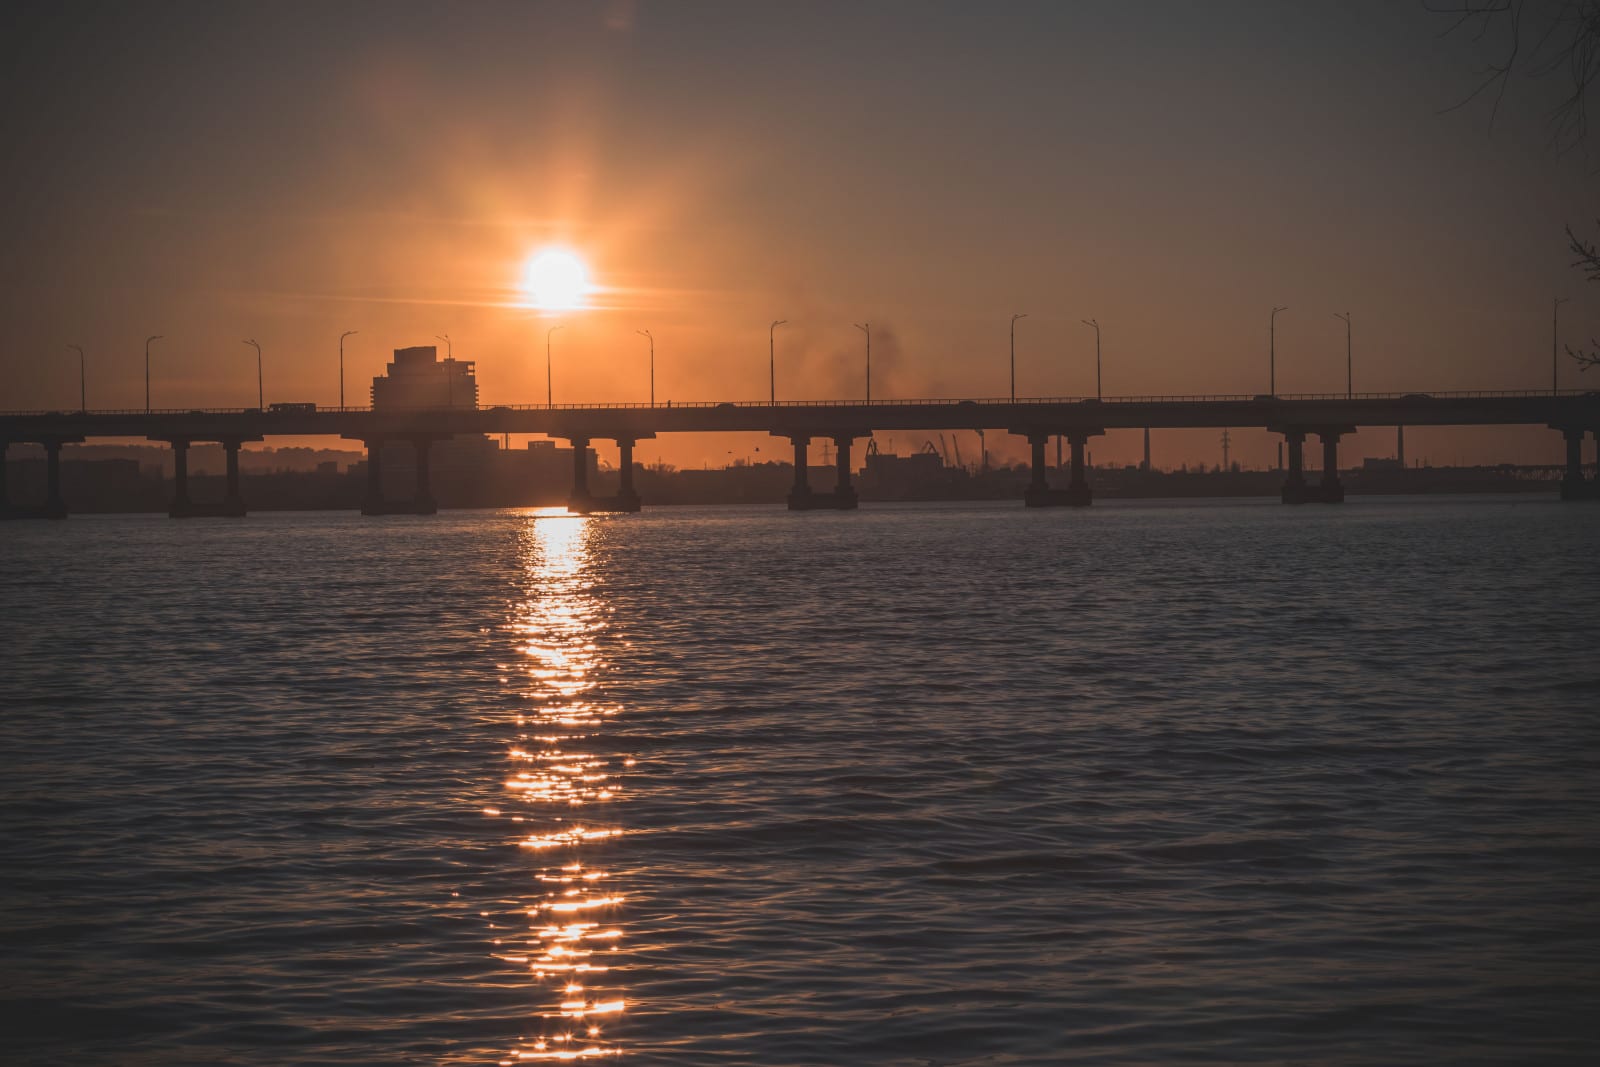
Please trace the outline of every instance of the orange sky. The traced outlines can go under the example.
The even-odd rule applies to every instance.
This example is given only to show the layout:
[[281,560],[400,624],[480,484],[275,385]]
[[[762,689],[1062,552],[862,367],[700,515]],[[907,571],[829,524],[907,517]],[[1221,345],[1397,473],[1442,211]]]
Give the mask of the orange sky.
[[[356,403],[393,349],[450,334],[457,357],[476,360],[485,404],[543,401],[545,331],[553,322],[556,401],[644,401],[648,328],[657,336],[657,400],[760,400],[767,390],[767,324],[777,317],[779,398],[854,398],[862,393],[861,321],[873,323],[874,398],[1001,396],[1007,391],[1007,325],[1016,311],[1020,395],[1092,395],[1094,337],[1081,318],[1102,322],[1107,395],[1265,392],[1268,310],[1277,303],[1279,392],[1343,390],[1345,310],[1353,312],[1358,391],[1548,387],[1552,296],[1565,294],[1564,339],[1600,336],[1600,297],[1570,267],[1562,227],[1600,215],[1592,157],[1547,150],[1542,88],[1514,91],[1491,131],[1482,107],[1439,114],[1469,87],[1481,43],[1446,37],[1426,11],[1376,1],[1342,5],[955,5],[376,5],[54,10],[25,18],[8,79],[5,296],[4,408],[76,406],[76,343],[88,351],[90,406],[143,406],[142,339],[159,333],[152,372],[156,407],[254,404],[254,337],[264,349],[267,400],[337,402],[337,335],[349,328],[347,390]],[[518,306],[521,263],[548,242],[580,250],[600,288],[589,310],[554,317]],[[1553,432],[1415,432],[1407,453],[1436,461],[1555,460],[1561,449]],[[640,458],[699,466],[753,453],[761,438],[682,438],[661,440]],[[1157,463],[1219,462],[1221,450],[1210,433],[1158,437]],[[1252,466],[1270,462],[1276,447],[1263,432],[1238,431],[1233,456]],[[1138,435],[1112,435],[1095,447],[1099,462],[1135,460]],[[1392,453],[1388,430],[1360,434],[1351,455]]]

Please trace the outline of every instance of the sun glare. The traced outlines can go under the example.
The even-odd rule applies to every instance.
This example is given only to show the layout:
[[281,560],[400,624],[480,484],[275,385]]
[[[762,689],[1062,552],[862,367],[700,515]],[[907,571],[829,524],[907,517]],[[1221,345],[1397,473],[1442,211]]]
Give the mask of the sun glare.
[[524,269],[522,284],[523,289],[536,307],[556,310],[582,307],[590,289],[588,270],[582,259],[568,249],[548,248],[535,253],[527,262]]

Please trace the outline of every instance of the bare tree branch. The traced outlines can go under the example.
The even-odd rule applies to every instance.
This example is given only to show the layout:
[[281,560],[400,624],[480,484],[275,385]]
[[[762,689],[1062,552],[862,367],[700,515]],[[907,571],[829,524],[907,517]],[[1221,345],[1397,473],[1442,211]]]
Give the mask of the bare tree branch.
[[[1586,242],[1570,225],[1565,229],[1570,241],[1569,248],[1578,257],[1571,265],[1585,274],[1588,281],[1600,283],[1600,247],[1594,242]],[[1593,366],[1600,366],[1600,339],[1591,339],[1591,348],[1587,349],[1564,346],[1567,353],[1584,371]],[[1597,229],[1600,229],[1600,219],[1597,219]]]
[[1441,36],[1469,31],[1473,43],[1503,33],[1505,41],[1496,58],[1475,72],[1478,82],[1463,98],[1440,113],[1458,110],[1493,89],[1488,122],[1493,125],[1512,79],[1524,75],[1531,80],[1558,78],[1564,85],[1561,98],[1548,113],[1552,146],[1563,152],[1583,144],[1590,134],[1588,114],[1594,92],[1600,85],[1600,0],[1455,0],[1424,0],[1424,9],[1452,20]]

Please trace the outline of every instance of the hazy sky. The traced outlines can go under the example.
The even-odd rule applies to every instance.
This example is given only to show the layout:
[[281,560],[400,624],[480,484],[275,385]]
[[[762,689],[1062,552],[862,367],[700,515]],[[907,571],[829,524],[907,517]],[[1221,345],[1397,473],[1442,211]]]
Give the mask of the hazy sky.
[[[779,398],[852,398],[862,393],[861,321],[874,324],[873,397],[1004,396],[1008,321],[1018,311],[1018,393],[1093,394],[1093,316],[1104,326],[1106,394],[1265,392],[1268,310],[1278,303],[1278,391],[1343,390],[1345,310],[1353,312],[1358,391],[1548,387],[1552,296],[1565,294],[1564,338],[1600,336],[1600,290],[1572,271],[1562,227],[1600,216],[1597,159],[1548,149],[1548,86],[1515,85],[1491,130],[1485,105],[1440,114],[1468,92],[1483,49],[1416,3],[957,3],[236,4],[53,5],[10,19],[4,38],[4,408],[76,406],[76,342],[88,351],[90,406],[143,406],[143,338],[163,333],[152,364],[156,407],[255,403],[254,337],[265,350],[267,400],[337,402],[337,335],[349,328],[347,389],[357,403],[393,348],[451,335],[457,357],[476,360],[485,403],[542,402],[546,329],[553,322],[556,401],[642,401],[647,393],[645,327],[656,334],[658,399],[763,399],[767,388],[767,324],[777,317]],[[554,241],[580,251],[601,287],[593,309],[556,318],[520,307],[519,268],[533,250]],[[1435,460],[1489,458],[1552,434],[1450,437]],[[655,454],[696,465],[749,442],[663,441]],[[1239,433],[1234,458],[1265,463],[1269,438]],[[1097,443],[1103,459],[1133,457],[1133,436]],[[1194,457],[1216,462],[1209,432],[1193,438]]]

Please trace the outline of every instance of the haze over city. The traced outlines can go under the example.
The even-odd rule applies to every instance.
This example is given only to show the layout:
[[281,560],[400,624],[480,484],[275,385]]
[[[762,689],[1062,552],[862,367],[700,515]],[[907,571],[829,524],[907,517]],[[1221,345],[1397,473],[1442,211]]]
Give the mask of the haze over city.
[[[1445,33],[1450,20],[1414,4],[1053,5],[612,5],[163,6],[104,11],[52,5],[17,16],[6,74],[7,208],[5,408],[58,409],[77,405],[76,343],[85,349],[90,407],[142,406],[144,338],[154,334],[151,393],[156,407],[253,406],[258,340],[267,401],[338,403],[337,343],[345,330],[348,402],[366,403],[367,386],[399,346],[437,343],[476,363],[484,404],[543,402],[548,340],[555,402],[645,402],[648,329],[656,345],[656,397],[676,401],[764,399],[773,319],[779,399],[853,399],[862,395],[862,336],[851,324],[871,322],[875,398],[1006,396],[1008,327],[1015,313],[1019,396],[1094,395],[1094,319],[1103,326],[1105,395],[1266,392],[1269,309],[1275,306],[1278,392],[1343,392],[1346,312],[1351,313],[1356,391],[1543,388],[1550,383],[1552,299],[1561,295],[1565,344],[1600,335],[1600,305],[1573,270],[1564,228],[1593,218],[1594,155],[1551,145],[1553,86],[1533,79],[1465,103],[1497,41]],[[1442,462],[1557,462],[1561,446],[1549,433],[1416,430],[1409,451]],[[541,308],[525,281],[530,259],[553,246],[578,256],[592,285],[578,309]],[[690,435],[652,441],[640,458],[699,467],[771,442]],[[1214,432],[1171,431],[1155,445],[1157,463],[1218,462]],[[1275,439],[1249,429],[1236,432],[1233,456],[1253,467],[1274,463]],[[1097,462],[1136,462],[1138,435],[1115,432],[1095,445]],[[1369,430],[1347,442],[1348,459],[1393,453],[1392,435]],[[994,451],[1021,458],[1025,445],[998,439]],[[1590,384],[1571,364],[1562,384]]]

